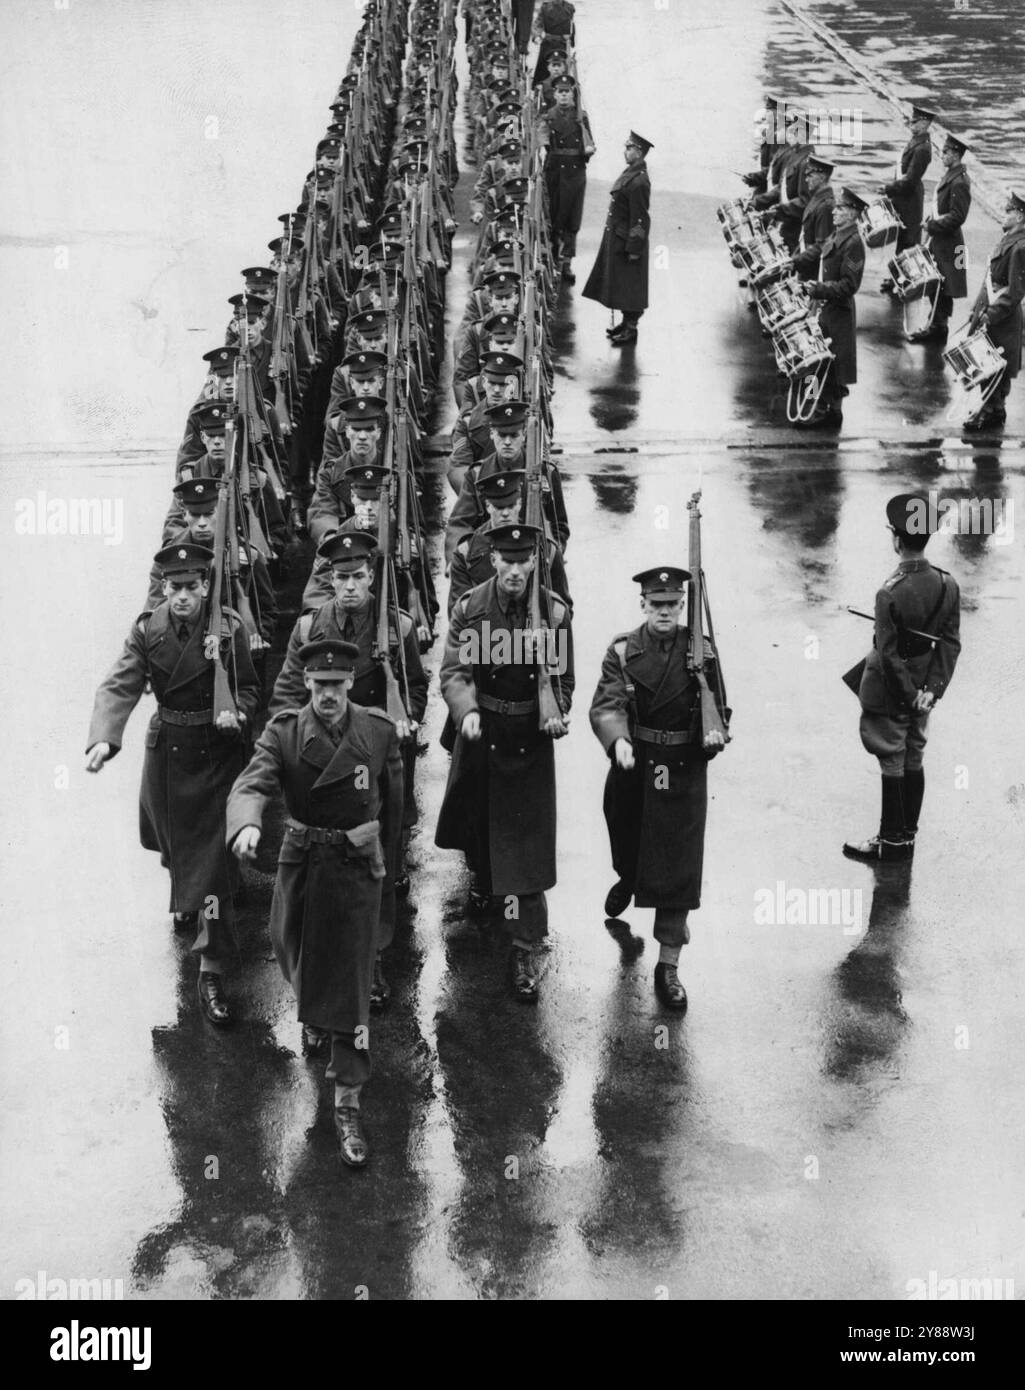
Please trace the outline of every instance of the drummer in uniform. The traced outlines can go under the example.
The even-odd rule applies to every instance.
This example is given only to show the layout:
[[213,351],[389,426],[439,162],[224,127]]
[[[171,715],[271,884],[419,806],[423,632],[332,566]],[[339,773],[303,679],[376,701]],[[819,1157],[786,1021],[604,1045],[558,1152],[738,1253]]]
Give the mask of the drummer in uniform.
[[1004,353],[1006,365],[986,409],[964,426],[969,432],[1004,426],[1006,419],[1006,405],[1011,381],[1020,372],[1023,340],[1023,298],[1025,294],[1025,188],[1009,194],[1002,223],[1002,236],[989,258],[986,276],[974,306],[970,326],[970,333],[984,328],[996,348]]
[[842,401],[857,378],[856,315],[855,296],[861,284],[865,263],[865,248],[859,231],[858,218],[867,205],[866,200],[850,188],[844,187],[833,211],[835,229],[823,245],[818,280],[808,286],[809,297],[824,301],[818,319],[824,337],[829,340],[834,359],[829,368],[817,410],[808,421],[797,423],[797,428],[839,428],[842,424]]
[[967,297],[967,250],[962,229],[971,205],[970,179],[962,161],[969,146],[953,135],[949,135],[940,154],[946,170],[936,188],[933,215],[926,220],[927,245],[943,276],[943,284],[939,294],[936,310],[931,327],[913,335],[911,340],[917,342],[933,340],[942,343],[946,341],[954,300]]
[[807,159],[805,177],[809,195],[802,217],[798,248],[793,258],[794,269],[801,280],[817,279],[822,248],[833,231],[835,196],[829,181],[834,171],[834,165],[815,154]]
[[[934,113],[922,107],[914,106],[909,119],[910,137],[901,155],[899,176],[883,186],[882,193],[890,199],[902,223],[894,249],[894,255],[920,242],[924,200],[923,179],[932,157],[931,124],[936,118]],[[888,277],[882,282],[881,291],[890,294],[894,293],[894,282]]]

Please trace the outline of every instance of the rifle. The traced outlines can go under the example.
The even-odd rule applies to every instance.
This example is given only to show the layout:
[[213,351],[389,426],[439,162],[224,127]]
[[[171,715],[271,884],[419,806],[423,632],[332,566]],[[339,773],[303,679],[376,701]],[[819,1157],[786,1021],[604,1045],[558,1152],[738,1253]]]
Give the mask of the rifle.
[[409,716],[401,695],[390,658],[389,624],[393,602],[396,631],[400,661],[405,676],[404,650],[397,602],[390,598],[390,582],[393,578],[392,567],[390,525],[390,484],[386,481],[381,487],[378,519],[379,581],[377,601],[377,623],[372,655],[381,667],[385,682],[386,712],[396,722],[407,721]]
[[537,527],[535,566],[530,597],[530,625],[538,640],[544,642],[543,654],[539,650],[537,664],[539,715],[539,728],[543,729],[551,718],[562,718],[562,712],[555,688],[559,682],[558,662],[548,665],[554,645],[549,639],[551,635],[550,623],[544,621],[541,606],[541,589],[548,587],[549,572],[547,532],[542,504],[541,422],[539,417],[540,375],[536,353],[532,365],[532,384],[526,443],[526,485],[525,524]]
[[[690,515],[689,544],[689,567],[691,571],[688,620],[690,630],[687,661],[688,670],[699,687],[702,744],[707,735],[714,732],[722,735],[724,743],[730,741],[728,722],[731,713],[726,706],[725,693],[716,652],[704,576],[701,561],[700,515],[699,504],[701,493],[699,489],[691,498],[688,504]],[[717,692],[713,695],[705,674],[705,642],[702,623],[707,620],[709,634],[709,645],[715,660]],[[725,716],[720,711],[720,702]]]
[[[222,609],[222,597],[225,562],[225,546],[228,508],[227,490],[232,484],[222,478],[218,485],[219,492],[215,526],[214,557],[210,596],[210,611],[207,636],[215,639],[212,643],[214,670],[213,695],[213,723],[223,713],[238,715],[238,708],[232,693],[229,678],[221,657],[220,645],[223,634],[224,616]],[[229,419],[226,429],[226,458],[229,450],[234,450],[234,422]]]

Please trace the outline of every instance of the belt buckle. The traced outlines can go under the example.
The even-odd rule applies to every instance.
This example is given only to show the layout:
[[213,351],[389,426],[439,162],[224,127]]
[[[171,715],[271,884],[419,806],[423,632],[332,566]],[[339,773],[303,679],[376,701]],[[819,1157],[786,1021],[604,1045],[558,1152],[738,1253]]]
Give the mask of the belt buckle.
[[669,731],[665,730],[657,730],[657,743],[661,746],[668,746],[668,735]]
[[506,700],[501,700],[498,702],[499,706],[498,713],[503,716],[509,716],[509,709],[510,701]]

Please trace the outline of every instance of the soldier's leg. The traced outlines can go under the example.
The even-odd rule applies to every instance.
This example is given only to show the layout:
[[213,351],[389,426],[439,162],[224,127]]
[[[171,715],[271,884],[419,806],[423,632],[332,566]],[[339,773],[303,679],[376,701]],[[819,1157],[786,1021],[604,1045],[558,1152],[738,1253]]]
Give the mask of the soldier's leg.
[[360,1104],[362,1088],[371,1075],[370,1047],[362,1045],[364,1038],[359,1034],[333,1031],[331,1035],[331,1054],[325,1076],[335,1084],[335,1123],[341,1158],[349,1166],[362,1167],[370,1154],[360,1121]]
[[655,913],[654,934],[660,946],[659,957],[654,976],[655,992],[660,1001],[668,1008],[682,1011],[687,1005],[687,994],[677,972],[677,967],[682,946],[689,942],[688,909],[657,908]]
[[881,779],[881,807],[879,832],[865,841],[845,842],[844,853],[849,857],[872,861],[906,859],[913,853],[914,840],[907,835],[905,801],[905,761],[911,719],[909,713],[881,713],[862,711],[860,730],[863,746],[879,760]]
[[927,740],[928,714],[913,713],[911,717],[905,756],[904,789],[905,834],[913,842],[917,832],[924,793],[924,750]]
[[510,963],[513,993],[519,1002],[536,1003],[538,996],[538,976],[534,953],[537,946],[548,933],[547,901],[543,892],[514,895],[506,900],[504,917],[512,939],[512,946]]
[[217,895],[212,895],[207,907],[198,913],[197,934],[190,950],[199,957],[199,972],[197,982],[197,991],[200,1004],[206,1017],[214,1024],[223,1025],[231,1022],[231,1010],[222,988],[222,977],[237,948],[234,927],[234,908],[230,891]]

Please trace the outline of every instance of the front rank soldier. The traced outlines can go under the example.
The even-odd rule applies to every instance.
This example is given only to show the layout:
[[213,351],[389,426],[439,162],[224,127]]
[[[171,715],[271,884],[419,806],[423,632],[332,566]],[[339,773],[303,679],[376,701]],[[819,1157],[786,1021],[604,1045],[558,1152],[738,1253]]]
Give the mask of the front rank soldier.
[[451,722],[443,741],[452,751],[452,761],[436,834],[437,846],[463,850],[471,873],[471,908],[488,911],[493,898],[504,901],[503,916],[512,939],[510,963],[514,998],[526,1004],[538,1001],[538,982],[534,951],[547,933],[548,920],[545,893],[556,882],[556,796],[553,740],[566,734],[573,687],[572,639],[568,609],[550,590],[538,593],[544,631],[540,645],[543,662],[558,661],[559,675],[551,678],[555,712],[540,726],[539,692],[544,681],[530,617],[538,532],[520,523],[495,529],[491,535],[493,578],[463,595],[453,610],[440,680]]
[[[240,529],[238,543],[238,555],[241,586],[257,621],[258,631],[250,635],[250,648],[257,663],[271,644],[277,624],[277,599],[267,564],[260,552],[247,541]],[[190,542],[200,547],[213,548],[215,541],[215,518],[218,502],[218,489],[215,483],[197,479],[177,484],[172,491],[182,512],[178,523],[166,526],[162,540],[163,547]],[[163,575],[159,564],[153,563],[145,609],[152,612],[160,602],[163,592]]]
[[[334,640],[350,642],[358,648],[352,696],[359,705],[387,709],[387,676],[384,663],[388,659],[406,709],[406,718],[396,724],[402,747],[405,775],[403,860],[410,832],[417,819],[414,785],[416,762],[416,731],[423,719],[427,702],[427,678],[422,664],[418,636],[410,616],[400,610],[398,631],[393,613],[388,613],[388,656],[378,649],[379,617],[373,591],[375,580],[374,567],[375,539],[360,531],[335,534],[319,551],[332,566],[334,597],[312,613],[302,614],[293,629],[270,703],[270,713],[302,704],[305,698],[300,650],[309,641]],[[380,962],[375,975],[374,1004],[381,1009],[386,1006],[390,993]],[[410,886],[403,861],[398,868],[396,881],[387,885],[404,895]],[[391,942],[394,923],[394,905],[391,901],[383,949]]]
[[962,228],[971,206],[971,191],[970,180],[962,161],[969,146],[951,134],[946,140],[940,156],[946,169],[935,190],[933,214],[925,222],[926,242],[943,276],[943,284],[939,294],[936,310],[931,326],[913,335],[911,340],[917,342],[933,340],[941,343],[946,342],[954,300],[967,297],[967,253]]
[[986,409],[965,425],[965,430],[981,432],[991,428],[1000,428],[1006,423],[1006,404],[1012,379],[1018,375],[1021,366],[1023,335],[1023,298],[1025,294],[1025,191],[1009,195],[1002,224],[1003,235],[989,258],[986,276],[974,306],[968,332],[984,328],[997,349],[1004,353],[1006,365]]
[[845,187],[833,210],[835,229],[822,246],[818,280],[809,284],[808,295],[823,302],[818,319],[824,336],[829,342],[834,356],[824,382],[818,408],[808,421],[798,424],[797,428],[839,428],[843,422],[842,403],[850,385],[857,381],[857,354],[855,297],[863,277],[866,252],[858,227],[858,217],[867,204],[855,191]]
[[[903,225],[898,233],[894,255],[920,242],[924,200],[923,179],[932,157],[931,124],[936,118],[934,113],[916,105],[909,116],[910,137],[901,155],[899,175],[892,181],[883,185],[883,194],[889,198]],[[882,292],[892,294],[894,290],[893,280],[887,278],[881,285]]]
[[596,149],[587,114],[577,108],[578,89],[573,79],[563,76],[554,82],[554,106],[544,117],[541,139],[547,145],[544,167],[554,258],[566,283],[575,283],[571,262],[576,252],[576,237],[581,225],[586,188],[587,164]]
[[[641,607],[646,619],[639,629],[617,636],[607,650],[590,711],[591,726],[610,760],[603,804],[617,881],[606,897],[605,910],[609,918],[618,918],[630,904],[655,908],[654,935],[661,948],[654,978],[655,993],[666,1007],[683,1011],[688,999],[677,969],[682,946],[689,942],[688,912],[700,907],[707,800],[707,762],[725,746],[719,731],[702,732],[700,690],[689,663],[690,629],[679,624],[689,572],[668,565],[647,570],[632,577],[641,587]],[[706,643],[703,671],[723,719],[727,716],[714,654]]]
[[369,1014],[381,932],[383,888],[394,877],[401,815],[402,775],[396,728],[381,710],[364,708],[349,700],[357,654],[356,647],[334,639],[305,644],[298,654],[307,704],[281,711],[265,727],[250,762],[234,784],[228,804],[225,840],[240,859],[252,859],[261,840],[264,811],[272,797],[283,794],[287,813],[268,926],[278,964],[294,990],[306,1056],[331,1051],[326,1077],[334,1082],[335,1123],[342,1160],[351,1167],[364,1167],[369,1151],[360,1118],[361,1091],[370,1077]]
[[829,182],[834,169],[833,165],[817,156],[810,156],[806,165],[806,182],[809,196],[803,212],[798,247],[793,259],[794,267],[799,278],[803,280],[813,280],[817,278],[823,246],[833,232],[835,196]]
[[[125,724],[148,686],[159,702],[148,727],[140,793],[140,839],[144,848],[158,852],[171,880],[171,909],[177,929],[195,933],[191,951],[199,957],[198,996],[205,1015],[215,1025],[230,1023],[231,1013],[220,978],[234,950],[231,862],[223,846],[226,802],[231,785],[245,763],[244,733],[256,713],[260,688],[241,624],[229,638],[208,634],[211,551],[191,543],[181,543],[159,551],[154,560],[163,578],[163,602],[134,622],[121,655],[97,691],[86,750],[86,770],[96,772],[120,751]],[[216,710],[215,663],[224,666],[237,711]]]
[[867,658],[843,678],[858,695],[862,710],[860,728],[863,747],[878,759],[881,773],[881,813],[879,832],[865,841],[844,843],[845,856],[872,862],[909,859],[913,854],[924,790],[923,760],[929,714],[950,683],[960,650],[960,599],[957,581],[925,560],[924,549],[937,524],[928,496],[902,493],[887,502],[886,513],[899,566],[876,594],[873,646]]
[[[523,509],[523,486],[526,474],[518,469],[494,474],[481,481],[478,491],[487,509],[487,521],[457,546],[451,565],[448,606],[449,618],[459,598],[470,589],[489,580],[493,574],[491,537],[494,530],[517,521]],[[572,606],[562,553],[555,541],[547,535],[550,585],[571,612]]]

